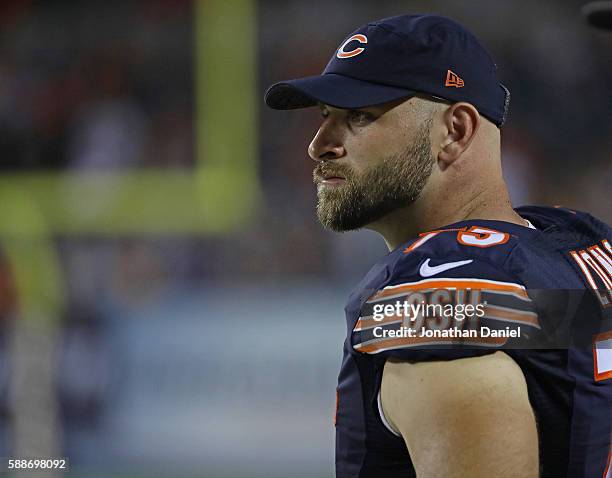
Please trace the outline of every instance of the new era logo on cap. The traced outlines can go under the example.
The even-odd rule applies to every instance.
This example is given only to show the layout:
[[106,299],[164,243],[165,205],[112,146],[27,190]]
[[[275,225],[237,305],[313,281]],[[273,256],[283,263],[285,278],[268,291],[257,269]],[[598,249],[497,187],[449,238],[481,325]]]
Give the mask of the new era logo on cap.
[[456,73],[449,69],[447,72],[446,80],[445,85],[447,87],[452,87],[461,88],[465,86],[464,80],[459,77]]

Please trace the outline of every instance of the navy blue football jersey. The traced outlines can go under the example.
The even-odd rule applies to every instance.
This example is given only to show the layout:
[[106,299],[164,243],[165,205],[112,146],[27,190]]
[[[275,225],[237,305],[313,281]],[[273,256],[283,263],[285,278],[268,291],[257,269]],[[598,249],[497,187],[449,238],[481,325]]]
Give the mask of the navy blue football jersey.
[[[341,478],[413,478],[416,474],[404,441],[387,423],[379,400],[383,366],[388,358],[410,361],[451,360],[494,353],[502,349],[519,365],[525,377],[529,398],[537,421],[541,478],[612,478],[610,469],[612,421],[612,228],[585,213],[561,208],[521,207],[515,211],[530,222],[530,227],[492,220],[468,220],[423,233],[394,250],[372,268],[350,296],[346,306],[347,334],[337,391],[336,426],[336,477]],[[438,305],[433,314],[427,314],[425,307]]]

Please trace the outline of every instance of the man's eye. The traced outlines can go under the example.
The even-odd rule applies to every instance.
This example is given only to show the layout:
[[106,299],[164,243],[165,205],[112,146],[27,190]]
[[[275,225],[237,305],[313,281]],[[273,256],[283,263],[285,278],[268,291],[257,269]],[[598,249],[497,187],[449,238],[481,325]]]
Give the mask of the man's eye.
[[373,120],[373,116],[367,112],[356,110],[351,110],[348,115],[348,118],[350,122],[361,125],[362,124],[366,124]]

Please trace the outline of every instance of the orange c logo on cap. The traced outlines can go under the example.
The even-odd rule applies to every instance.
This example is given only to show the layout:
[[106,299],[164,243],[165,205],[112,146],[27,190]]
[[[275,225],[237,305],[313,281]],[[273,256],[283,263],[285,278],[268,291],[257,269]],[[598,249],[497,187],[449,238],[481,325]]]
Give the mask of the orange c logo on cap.
[[362,47],[359,47],[347,52],[343,49],[351,42],[356,41],[362,44],[367,44],[368,40],[366,36],[361,34],[356,34],[347,39],[338,50],[336,55],[338,59],[343,59],[353,57],[359,55],[366,49]]

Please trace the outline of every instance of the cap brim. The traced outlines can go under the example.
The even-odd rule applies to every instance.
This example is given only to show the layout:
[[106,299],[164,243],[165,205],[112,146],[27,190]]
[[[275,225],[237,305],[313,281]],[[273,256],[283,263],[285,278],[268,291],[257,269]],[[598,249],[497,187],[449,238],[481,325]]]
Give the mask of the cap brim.
[[350,109],[371,106],[416,95],[416,91],[397,87],[372,83],[333,73],[325,74],[280,82],[273,85],[268,89],[265,95],[265,103],[271,108],[281,110],[296,109],[314,106],[321,103],[340,108]]
[[588,23],[598,28],[612,30],[612,1],[596,1],[585,4],[582,8],[582,12]]

